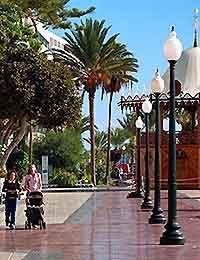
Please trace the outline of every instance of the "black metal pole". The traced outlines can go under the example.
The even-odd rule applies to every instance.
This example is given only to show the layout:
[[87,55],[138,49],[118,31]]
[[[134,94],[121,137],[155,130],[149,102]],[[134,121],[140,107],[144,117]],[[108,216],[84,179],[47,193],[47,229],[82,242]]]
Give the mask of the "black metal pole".
[[159,93],[156,93],[155,96],[156,116],[156,124],[155,143],[155,178],[154,197],[154,208],[153,208],[151,217],[149,219],[149,223],[152,224],[161,224],[166,222],[166,220],[164,216],[163,211],[160,205],[160,110],[159,97]]
[[143,192],[141,188],[142,187],[141,172],[141,155],[140,157],[141,153],[141,129],[139,128],[137,128],[138,134],[137,152],[137,180],[136,193],[136,197],[141,198],[145,197],[144,196]]
[[150,149],[149,144],[149,114],[147,113],[145,113],[145,117],[146,135],[146,147],[145,164],[145,191],[143,203],[141,204],[141,208],[144,209],[151,209],[153,208],[153,204],[150,195],[150,158],[149,153]]
[[166,231],[163,233],[161,238],[160,239],[160,244],[165,245],[182,245],[185,243],[185,239],[180,226],[177,222],[176,219],[176,141],[175,124],[176,120],[175,109],[175,67],[176,61],[169,61],[170,65],[170,103],[169,126],[169,154],[168,171],[169,169],[168,176],[168,221],[166,225],[165,226]]
[[130,191],[132,192],[128,193],[127,198],[143,198],[144,196],[143,192],[141,186],[142,188],[141,175],[141,168],[140,151],[141,142],[140,129],[138,128],[136,128],[137,144],[137,158],[136,163],[137,161],[136,168],[137,172],[136,173],[136,191]]

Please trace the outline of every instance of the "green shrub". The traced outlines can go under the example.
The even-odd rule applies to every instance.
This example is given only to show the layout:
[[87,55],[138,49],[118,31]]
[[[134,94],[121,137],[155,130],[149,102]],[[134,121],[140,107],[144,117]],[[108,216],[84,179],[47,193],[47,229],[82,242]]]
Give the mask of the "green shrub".
[[64,169],[55,169],[52,176],[50,177],[49,182],[51,184],[55,184],[61,187],[71,187],[75,186],[75,185],[78,181],[78,176],[77,178],[76,174],[68,172]]

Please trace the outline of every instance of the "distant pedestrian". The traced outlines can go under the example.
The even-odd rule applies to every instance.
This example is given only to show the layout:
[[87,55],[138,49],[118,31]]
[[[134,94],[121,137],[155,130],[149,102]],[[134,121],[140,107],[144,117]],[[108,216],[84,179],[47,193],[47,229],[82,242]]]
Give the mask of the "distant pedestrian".
[[6,228],[15,229],[16,209],[18,194],[21,190],[20,186],[17,179],[17,175],[15,171],[16,170],[11,170],[7,175],[3,187],[2,192],[4,192],[6,193],[5,202],[5,216]]

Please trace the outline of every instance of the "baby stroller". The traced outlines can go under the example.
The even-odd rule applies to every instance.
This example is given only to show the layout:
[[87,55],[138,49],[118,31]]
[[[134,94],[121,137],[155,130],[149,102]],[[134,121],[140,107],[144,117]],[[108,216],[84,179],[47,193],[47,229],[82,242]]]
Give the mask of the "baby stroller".
[[35,191],[28,194],[26,202],[27,207],[25,211],[27,220],[25,222],[25,229],[30,229],[33,227],[39,226],[40,229],[46,229],[46,223],[44,220],[44,211],[43,204],[44,206],[43,199],[43,194],[39,191]]

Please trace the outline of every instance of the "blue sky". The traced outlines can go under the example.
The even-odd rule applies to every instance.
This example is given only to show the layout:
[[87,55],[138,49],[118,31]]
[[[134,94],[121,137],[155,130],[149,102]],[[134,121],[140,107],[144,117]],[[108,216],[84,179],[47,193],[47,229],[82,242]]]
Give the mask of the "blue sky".
[[[71,6],[84,9],[90,6],[96,6],[96,12],[86,17],[90,17],[101,20],[106,19],[106,26],[112,25],[110,34],[120,33],[118,39],[121,43],[125,43],[130,51],[132,52],[137,59],[140,67],[137,76],[139,81],[138,88],[140,93],[145,85],[146,92],[150,91],[150,83],[155,71],[158,66],[162,75],[168,66],[163,54],[163,44],[168,35],[171,25],[175,25],[176,32],[178,37],[182,43],[184,48],[192,47],[194,31],[193,26],[194,8],[196,7],[200,9],[200,0],[172,0],[165,1],[151,0],[142,1],[126,0],[122,1],[118,0],[71,0]],[[107,127],[108,101],[106,97],[102,102],[100,99],[100,91],[98,91],[95,100],[95,121],[100,130],[106,130]],[[120,93],[115,95],[113,102],[113,114],[112,123],[113,127],[119,126],[116,119],[122,117],[121,109],[116,105],[120,100],[120,95],[126,95],[128,91],[123,91]],[[86,94],[84,101],[83,110],[83,114],[88,114],[88,99]],[[136,86],[132,91],[132,95],[135,95]],[[63,35],[63,31],[59,31],[59,35]]]

